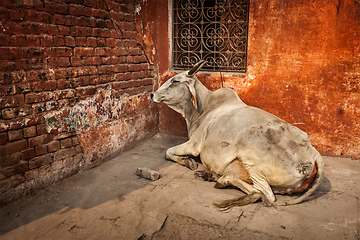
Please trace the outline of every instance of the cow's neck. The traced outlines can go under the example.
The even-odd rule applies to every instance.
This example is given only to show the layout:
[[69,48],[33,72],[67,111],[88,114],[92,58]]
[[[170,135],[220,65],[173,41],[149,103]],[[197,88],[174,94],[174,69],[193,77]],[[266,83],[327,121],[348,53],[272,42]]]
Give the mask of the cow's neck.
[[188,135],[190,138],[193,132],[192,130],[196,121],[201,115],[203,113],[204,105],[204,104],[211,95],[213,93],[205,87],[198,79],[195,84],[196,95],[197,105],[198,108],[196,109],[191,102],[191,98],[189,104],[187,104],[187,106],[191,106],[190,108],[186,109],[184,113],[184,117],[186,121],[187,125]]

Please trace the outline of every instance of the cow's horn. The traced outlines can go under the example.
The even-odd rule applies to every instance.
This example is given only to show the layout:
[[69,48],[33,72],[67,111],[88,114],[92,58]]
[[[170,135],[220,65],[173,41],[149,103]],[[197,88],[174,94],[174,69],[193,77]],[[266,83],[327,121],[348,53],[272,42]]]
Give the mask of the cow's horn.
[[196,74],[202,67],[207,61],[203,60],[201,60],[191,68],[188,73],[189,76]]

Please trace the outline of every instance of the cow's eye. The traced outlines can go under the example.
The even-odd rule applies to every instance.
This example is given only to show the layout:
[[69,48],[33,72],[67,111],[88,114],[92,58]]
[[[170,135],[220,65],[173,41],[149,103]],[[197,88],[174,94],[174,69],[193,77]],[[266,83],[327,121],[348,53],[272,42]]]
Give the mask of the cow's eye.
[[181,81],[175,80],[173,80],[173,83],[179,83]]

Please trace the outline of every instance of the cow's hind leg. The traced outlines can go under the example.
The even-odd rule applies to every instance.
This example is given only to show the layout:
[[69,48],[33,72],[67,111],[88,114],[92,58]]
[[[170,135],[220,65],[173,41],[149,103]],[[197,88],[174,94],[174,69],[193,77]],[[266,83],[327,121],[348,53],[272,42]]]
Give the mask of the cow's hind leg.
[[234,199],[223,200],[216,202],[212,203],[217,207],[222,211],[226,211],[230,210],[235,206],[244,206],[249,204],[254,203],[261,199],[264,199],[264,195],[253,187],[253,186],[241,180],[235,176],[231,174],[225,174],[218,180],[214,187],[218,188],[222,188],[228,186],[234,186],[240,189],[248,195],[244,196]]
[[261,199],[265,206],[272,206],[275,200],[275,198],[271,189],[271,188],[265,179],[261,179],[260,177],[256,178],[252,178],[254,185],[250,185],[231,174],[226,174],[219,179],[215,185],[215,187],[223,187],[231,185],[237,187],[243,191],[248,195],[235,199],[225,200],[214,203],[214,205],[220,209],[221,211],[225,211],[230,210],[235,206],[244,206],[249,204],[254,203]]
[[253,187],[253,186],[241,180],[237,177],[229,173],[222,176],[218,179],[216,184],[213,186],[216,188],[223,188],[229,186],[233,186],[238,188],[247,194],[250,194],[256,191]]
[[196,162],[191,156],[197,157],[199,154],[194,148],[190,141],[189,141],[180,145],[169,148],[166,152],[166,159],[174,161],[178,163],[187,167],[192,170],[196,170],[198,166]]

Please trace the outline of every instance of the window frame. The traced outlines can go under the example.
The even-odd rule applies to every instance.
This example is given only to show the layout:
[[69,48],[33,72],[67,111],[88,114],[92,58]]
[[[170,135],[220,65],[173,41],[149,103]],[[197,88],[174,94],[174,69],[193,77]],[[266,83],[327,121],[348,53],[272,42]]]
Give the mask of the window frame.
[[[245,21],[242,22],[245,23],[245,44],[244,42],[245,47],[244,56],[245,54],[243,71],[237,70],[222,69],[218,68],[214,69],[203,69],[201,72],[212,74],[220,72],[229,75],[246,75],[248,71],[248,57],[249,33],[249,18],[250,0],[244,0],[247,1],[247,10],[245,18],[244,16]],[[169,53],[169,65],[170,71],[177,72],[181,72],[188,69],[189,67],[182,68],[178,68],[174,67],[175,62],[175,58],[174,47],[175,41],[174,30],[175,32],[174,19],[175,10],[174,8],[175,2],[180,0],[168,0],[169,13],[168,11],[169,19],[169,42],[170,46]],[[200,3],[203,0],[199,0]],[[214,24],[210,22],[209,24]],[[221,55],[221,50],[219,52]]]

